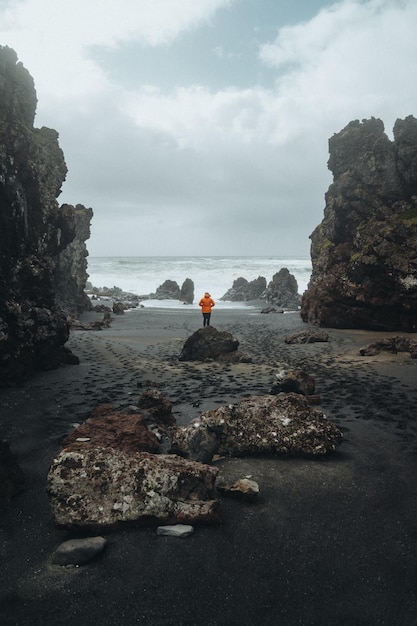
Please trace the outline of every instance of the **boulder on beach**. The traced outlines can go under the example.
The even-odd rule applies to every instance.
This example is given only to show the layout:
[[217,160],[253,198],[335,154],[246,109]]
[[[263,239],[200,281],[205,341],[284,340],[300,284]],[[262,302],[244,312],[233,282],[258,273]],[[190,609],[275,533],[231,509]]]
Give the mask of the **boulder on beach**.
[[[214,495],[214,485],[217,469],[172,455],[158,454],[160,436],[159,431],[176,421],[171,414],[171,402],[157,390],[150,390],[142,395],[139,401],[143,408],[143,413],[122,413],[110,405],[101,405],[85,423],[77,427],[64,441],[64,448],[53,460],[48,476],[47,489],[56,523],[61,526],[100,527],[111,527],[119,522],[155,520],[171,523],[192,523],[200,521],[218,521],[218,507]],[[156,422],[158,428],[152,431]]]
[[248,478],[243,478],[237,480],[232,483],[229,483],[219,480],[217,484],[217,490],[224,496],[233,498],[249,502],[255,501],[259,494],[260,489],[258,483],[252,479]]
[[123,315],[126,309],[126,307],[123,303],[123,302],[118,301],[113,303],[112,310],[115,315]]
[[95,409],[93,415],[66,437],[64,441],[64,446],[78,447],[83,450],[89,447],[102,447],[117,448],[127,453],[140,451],[157,452],[159,447],[159,441],[155,434],[148,429],[145,416],[139,413],[127,414],[118,411],[110,404],[103,404]]
[[412,359],[417,359],[417,340],[402,336],[396,336],[394,337],[386,338],[363,347],[359,351],[361,356],[373,356],[378,354],[381,352],[389,352],[393,354],[396,354],[400,352],[409,352]]
[[204,412],[187,426],[177,428],[173,438],[172,450],[189,458],[199,460],[203,454],[208,463],[207,453],[239,457],[253,455],[320,456],[335,451],[342,441],[343,436],[340,430],[326,418],[322,412],[312,408],[304,396],[293,393],[281,393],[277,395],[253,396],[243,400],[236,405],[227,405],[211,411]]
[[105,306],[102,320],[95,320],[88,322],[83,322],[76,318],[68,318],[68,322],[72,330],[88,330],[97,331],[105,329],[110,327],[113,320],[110,310]]
[[147,390],[139,397],[137,406],[144,411],[148,423],[150,421],[160,427],[169,427],[175,425],[176,421],[172,413],[172,403],[169,398],[158,389],[153,388]]
[[56,565],[66,566],[71,565],[75,565],[77,566],[86,564],[102,553],[107,543],[106,538],[99,536],[76,539],[71,539],[60,544],[51,557],[51,562]]
[[219,331],[215,328],[211,326],[206,326],[198,330],[189,337],[185,342],[179,357],[179,361],[204,361],[211,360],[235,362],[251,362],[248,357],[238,350],[239,342],[231,333],[224,331]]
[[275,395],[282,392],[292,392],[307,396],[312,396],[315,392],[315,381],[313,377],[302,369],[298,368],[290,369],[283,368],[276,373],[276,381],[273,385],[270,391],[271,394]]
[[187,460],[174,455],[156,455],[143,452],[131,452],[109,447],[87,446],[84,450],[79,441],[77,446],[71,445],[62,450],[53,461],[47,477],[47,490],[56,525],[64,527],[111,528],[123,522],[135,522],[152,523],[156,522],[194,524],[200,522],[219,522],[219,503],[215,496],[215,480],[218,472],[217,468]]

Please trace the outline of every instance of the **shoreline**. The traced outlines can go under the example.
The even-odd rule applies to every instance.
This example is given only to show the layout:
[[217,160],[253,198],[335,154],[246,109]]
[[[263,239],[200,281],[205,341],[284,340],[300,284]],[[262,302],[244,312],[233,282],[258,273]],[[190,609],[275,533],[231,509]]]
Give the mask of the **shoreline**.
[[[37,375],[18,388],[1,390],[1,436],[8,439],[27,477],[26,491],[12,499],[8,511],[0,513],[2,562],[0,608],[1,623],[12,626],[62,624],[103,625],[198,626],[321,624],[410,626],[417,612],[416,567],[417,472],[416,363],[405,353],[360,357],[358,348],[392,333],[327,329],[329,342],[287,346],[283,337],[308,327],[297,314],[251,314],[241,310],[213,310],[212,326],[232,333],[240,342],[239,349],[252,358],[252,363],[233,364],[181,362],[177,359],[185,339],[202,325],[201,312],[185,308],[180,311],[145,308],[114,317],[109,329],[98,331],[72,331],[68,345],[81,362]],[[63,568],[49,563],[54,548],[74,533],[55,528],[45,492],[46,476],[50,463],[73,424],[83,422],[97,405],[109,402],[122,409],[136,403],[139,394],[155,385],[171,399],[178,424],[186,423],[206,410],[253,395],[268,393],[278,367],[284,363],[303,368],[315,378],[320,410],[344,432],[344,441],[336,453],[320,460],[276,458],[223,459],[217,462],[221,475],[228,480],[250,475],[260,484],[260,499],[252,505],[221,498],[223,521],[219,526],[197,526],[192,537],[182,540],[156,536],[155,527],[126,526],[107,534],[108,545],[101,558],[79,568]],[[81,319],[99,319],[101,314],[87,313]]]

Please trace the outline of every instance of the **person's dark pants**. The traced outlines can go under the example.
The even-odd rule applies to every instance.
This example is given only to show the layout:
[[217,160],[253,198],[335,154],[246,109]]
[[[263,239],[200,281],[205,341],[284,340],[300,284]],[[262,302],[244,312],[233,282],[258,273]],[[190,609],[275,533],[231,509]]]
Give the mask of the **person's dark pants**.
[[203,326],[209,326],[210,324],[210,319],[211,313],[203,313]]

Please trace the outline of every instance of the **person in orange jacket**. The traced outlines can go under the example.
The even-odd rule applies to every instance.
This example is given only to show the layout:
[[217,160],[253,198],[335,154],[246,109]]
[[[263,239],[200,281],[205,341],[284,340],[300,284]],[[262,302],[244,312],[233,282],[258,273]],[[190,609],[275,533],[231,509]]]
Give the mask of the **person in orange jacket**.
[[214,300],[213,300],[207,291],[204,296],[200,299],[199,306],[201,307],[203,316],[203,326],[210,326],[210,321],[211,311],[215,304]]

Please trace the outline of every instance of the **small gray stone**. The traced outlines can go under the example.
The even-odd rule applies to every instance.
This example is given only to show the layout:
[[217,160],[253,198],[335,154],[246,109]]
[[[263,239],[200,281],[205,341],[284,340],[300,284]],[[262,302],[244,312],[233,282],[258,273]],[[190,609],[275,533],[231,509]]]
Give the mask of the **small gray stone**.
[[164,536],[183,537],[187,537],[192,534],[194,530],[193,526],[189,525],[178,524],[174,525],[159,526],[157,529],[157,535]]
[[106,544],[106,539],[100,536],[99,536],[82,539],[74,539],[63,542],[52,555],[52,563],[63,566],[70,565],[82,565],[94,559],[104,548]]
[[245,500],[252,501],[256,499],[259,494],[259,486],[257,482],[248,478],[244,478],[236,481],[232,484],[219,483],[217,487],[218,489],[223,495],[240,499]]

